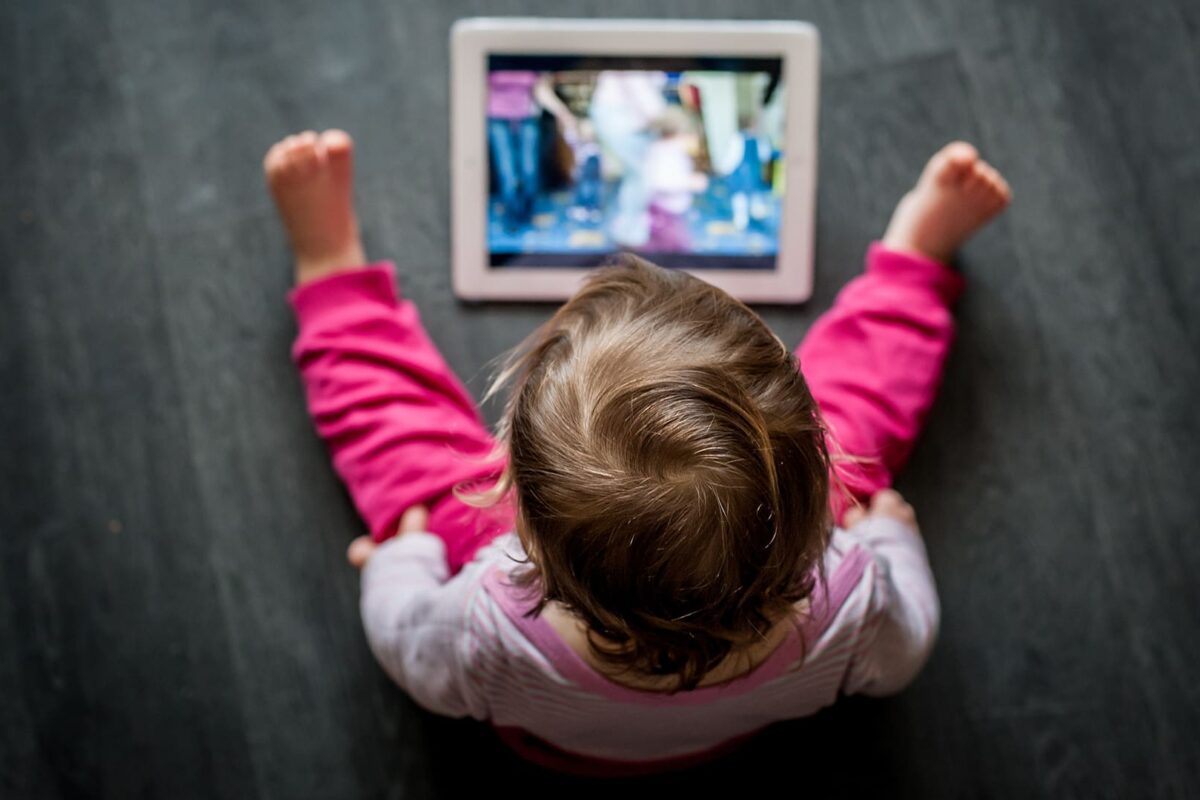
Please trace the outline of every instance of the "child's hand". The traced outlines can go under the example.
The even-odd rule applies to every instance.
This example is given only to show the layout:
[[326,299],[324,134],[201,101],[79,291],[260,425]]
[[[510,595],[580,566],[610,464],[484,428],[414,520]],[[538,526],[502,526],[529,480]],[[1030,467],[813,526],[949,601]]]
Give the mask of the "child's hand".
[[872,496],[869,507],[865,509],[861,506],[855,506],[846,511],[842,520],[842,528],[849,529],[869,517],[880,516],[892,518],[917,529],[917,520],[913,509],[897,491],[890,489],[883,489]]
[[693,193],[702,193],[707,190],[709,183],[708,177],[703,173],[696,172],[690,177],[689,187]]
[[578,141],[580,137],[580,127],[577,119],[571,113],[565,113],[557,116],[564,138],[569,142],[574,141]]
[[[347,559],[351,566],[361,570],[373,554],[377,546],[370,536],[362,536],[353,540],[347,549]],[[420,505],[411,507],[402,515],[397,532],[397,536],[410,532],[420,532],[426,530],[428,519],[428,509]]]

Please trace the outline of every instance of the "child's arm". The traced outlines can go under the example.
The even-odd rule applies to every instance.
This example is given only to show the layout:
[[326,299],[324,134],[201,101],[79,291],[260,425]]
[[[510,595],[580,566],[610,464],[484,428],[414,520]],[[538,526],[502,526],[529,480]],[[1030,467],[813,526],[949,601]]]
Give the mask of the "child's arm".
[[289,296],[300,326],[292,353],[306,388],[310,412],[318,431],[329,447],[333,462],[376,542],[392,536],[400,514],[417,503],[430,505],[429,530],[448,538],[452,561],[464,555],[453,551],[459,545],[466,546],[469,531],[454,531],[474,523],[464,506],[449,493],[458,482],[498,474],[501,464],[479,461],[494,444],[469,395],[423,330],[414,304],[398,297],[390,263],[343,271],[298,287]]
[[578,139],[578,123],[573,114],[563,101],[558,97],[554,89],[554,74],[545,72],[535,83],[533,91],[534,97],[539,106],[554,116],[558,122],[563,133],[568,142]]
[[648,191],[662,193],[673,193],[692,192],[697,184],[697,176],[707,181],[703,175],[695,171],[692,159],[682,151],[683,145],[676,141],[668,140],[661,140],[650,145],[645,157],[642,179]]
[[846,694],[860,693],[879,696],[898,692],[913,680],[927,661],[936,639],[940,622],[940,606],[932,573],[912,509],[896,492],[884,491],[873,497],[869,516],[856,509],[851,513],[858,519],[847,532],[856,542],[870,549],[874,557],[874,576],[869,603],[843,688]]
[[444,545],[438,537],[422,532],[406,532],[376,547],[363,568],[360,608],[368,644],[383,670],[423,708],[446,716],[486,718],[487,707],[472,681],[479,655],[479,639],[472,633],[468,615],[472,598],[480,591],[483,566],[474,563],[450,580]]
[[[887,249],[877,242],[868,251],[866,272],[849,283],[838,296],[832,309],[819,318],[796,351],[800,367],[831,433],[831,451],[861,460],[836,462],[835,471],[851,495],[860,501],[892,483],[893,474],[906,462],[940,384],[943,364],[956,331],[950,307],[964,286],[961,275],[932,260]],[[851,503],[835,491],[833,505],[839,517]]]

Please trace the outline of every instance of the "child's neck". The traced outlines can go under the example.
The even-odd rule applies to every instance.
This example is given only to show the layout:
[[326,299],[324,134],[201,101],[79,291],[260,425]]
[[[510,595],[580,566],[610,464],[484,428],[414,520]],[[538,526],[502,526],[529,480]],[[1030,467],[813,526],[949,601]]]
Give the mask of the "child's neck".
[[[624,672],[598,659],[589,644],[586,624],[557,603],[549,603],[543,612],[543,616],[570,648],[595,670],[611,681],[631,688],[652,691],[672,691],[678,682],[671,676],[638,675]],[[763,639],[730,654],[701,680],[700,687],[724,683],[750,672],[766,660],[784,641],[792,630],[793,621],[790,615],[775,624]]]

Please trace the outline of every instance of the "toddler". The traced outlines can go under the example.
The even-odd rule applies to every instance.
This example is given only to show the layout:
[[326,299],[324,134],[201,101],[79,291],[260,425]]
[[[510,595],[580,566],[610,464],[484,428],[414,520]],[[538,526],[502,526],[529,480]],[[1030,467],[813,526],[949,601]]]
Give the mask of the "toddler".
[[603,193],[603,180],[601,166],[601,149],[596,139],[593,123],[587,119],[580,119],[563,128],[564,140],[571,149],[574,163],[572,175],[575,185],[575,190],[572,205],[568,210],[568,216],[578,222],[599,223],[602,219]]
[[300,326],[294,350],[315,424],[372,535],[352,542],[348,558],[362,569],[361,609],[368,643],[381,665],[419,704],[437,713],[487,720],[512,747],[540,764],[581,774],[630,775],[685,766],[726,751],[772,722],[811,714],[845,694],[887,695],[909,684],[928,657],[940,620],[935,587],[912,509],[888,486],[907,457],[934,396],[954,328],[949,308],[963,287],[961,275],[944,266],[957,247],[1010,201],[1005,180],[966,143],[952,143],[934,155],[867,256],[866,271],[847,286],[793,354],[748,307],[697,278],[626,256],[592,275],[580,291],[512,353],[492,390],[511,382],[511,392],[495,442],[470,397],[429,340],[412,303],[399,295],[390,263],[366,264],[352,205],[352,142],[342,131],[291,135],[271,148],[264,161],[267,177],[295,255],[297,288],[289,296]]
[[694,118],[680,106],[669,106],[650,126],[651,133],[657,137],[646,149],[642,174],[648,194],[649,238],[643,247],[650,252],[686,252],[690,250],[691,237],[686,217],[693,204],[693,195],[706,191],[708,184],[707,176],[695,170],[692,154],[699,149],[699,138]]

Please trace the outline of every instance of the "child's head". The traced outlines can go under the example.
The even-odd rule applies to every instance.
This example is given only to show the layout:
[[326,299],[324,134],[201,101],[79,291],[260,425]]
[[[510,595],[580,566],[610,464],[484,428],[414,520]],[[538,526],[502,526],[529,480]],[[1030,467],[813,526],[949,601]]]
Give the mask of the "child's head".
[[515,350],[489,395],[511,378],[514,385],[499,432],[510,461],[496,493],[514,492],[518,531],[531,562],[518,581],[567,606],[612,647],[592,646],[599,657],[642,673],[680,676],[680,688],[691,688],[732,650],[756,640],[813,589],[815,572],[828,542],[828,457],[816,406],[789,350],[753,311],[721,290],[683,272],[664,269],[625,254],[618,265],[595,272],[577,294]]
[[689,151],[697,149],[699,142],[699,126],[695,116],[680,106],[670,105],[649,125],[650,132],[661,139],[677,139],[686,144]]

